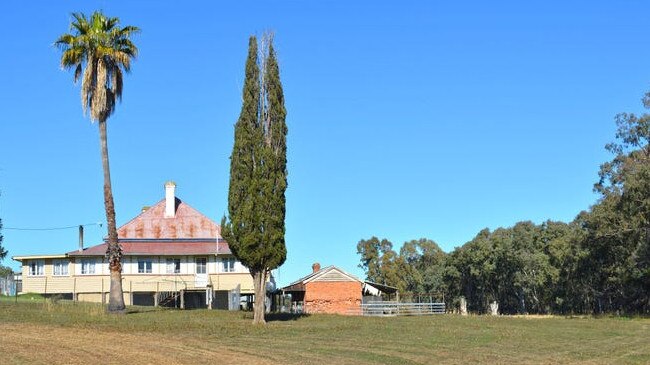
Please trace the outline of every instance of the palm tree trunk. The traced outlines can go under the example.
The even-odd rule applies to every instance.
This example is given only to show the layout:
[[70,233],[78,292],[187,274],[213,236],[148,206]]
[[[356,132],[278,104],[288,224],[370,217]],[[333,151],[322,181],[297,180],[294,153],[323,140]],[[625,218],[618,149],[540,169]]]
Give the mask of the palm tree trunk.
[[118,241],[115,216],[115,210],[111,184],[107,140],[106,119],[98,121],[99,128],[101,152],[104,180],[104,199],[108,232],[108,245],[106,253],[108,257],[110,274],[110,287],[109,302],[107,310],[109,313],[120,314],[125,313],[125,305],[123,296],[121,270],[121,263],[122,251]]
[[261,271],[256,271],[252,273],[254,285],[254,294],[255,296],[253,308],[254,315],[253,324],[265,324],[265,310],[266,288],[266,270]]

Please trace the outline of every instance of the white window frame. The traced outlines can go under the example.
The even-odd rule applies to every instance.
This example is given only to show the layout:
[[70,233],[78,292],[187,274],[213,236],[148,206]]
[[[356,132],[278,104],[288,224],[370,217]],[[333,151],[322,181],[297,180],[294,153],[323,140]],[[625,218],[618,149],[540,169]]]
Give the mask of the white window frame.
[[[149,274],[153,273],[153,259],[151,258],[142,257],[137,259],[137,270],[138,274]],[[143,264],[142,271],[140,266],[141,262]]]
[[53,260],[52,266],[53,268],[53,276],[68,276],[69,274],[69,261],[67,260]]
[[[198,257],[194,259],[195,263],[195,273],[198,274],[207,274],[207,258],[203,257]],[[202,267],[202,270],[199,270],[200,267]],[[201,264],[199,264],[199,261],[201,261]]]
[[83,275],[95,275],[97,271],[97,266],[96,259],[87,258],[85,259],[81,259],[81,265],[80,274]]
[[29,276],[44,276],[44,260],[30,260],[29,263],[28,270]]
[[180,258],[167,258],[166,261],[166,273],[169,274],[179,274],[181,271],[181,262]]
[[230,273],[235,272],[235,269],[236,259],[233,257],[229,258],[222,258],[222,272],[226,273]]

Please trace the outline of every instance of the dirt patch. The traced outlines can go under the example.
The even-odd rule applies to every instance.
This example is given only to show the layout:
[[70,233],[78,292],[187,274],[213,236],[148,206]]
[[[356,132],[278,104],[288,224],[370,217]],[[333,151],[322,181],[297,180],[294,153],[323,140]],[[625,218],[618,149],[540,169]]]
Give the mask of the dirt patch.
[[272,360],[228,348],[225,348],[217,342],[207,343],[195,338],[176,338],[172,336],[149,333],[125,333],[41,325],[10,323],[12,324],[0,324],[0,352],[3,363],[16,364],[77,364],[90,363],[113,364],[143,363],[148,364],[192,364],[203,363],[210,357],[224,363],[241,363],[272,364]]

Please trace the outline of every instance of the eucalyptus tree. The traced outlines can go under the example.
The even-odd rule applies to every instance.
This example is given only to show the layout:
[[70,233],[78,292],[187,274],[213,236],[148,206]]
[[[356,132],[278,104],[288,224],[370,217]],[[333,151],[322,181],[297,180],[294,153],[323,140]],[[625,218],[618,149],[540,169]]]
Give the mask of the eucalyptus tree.
[[130,37],[139,32],[139,28],[132,26],[120,27],[119,19],[115,17],[108,17],[100,11],[95,11],[88,17],[82,13],[73,13],[70,28],[71,33],[65,33],[56,40],[55,44],[62,51],[61,68],[74,70],[74,82],[81,80],[81,102],[84,115],[88,114],[92,122],[98,122],[103,173],[103,184],[104,200],[108,232],[107,253],[110,271],[110,292],[108,313],[123,313],[125,309],[121,279],[122,253],[117,234],[114,202],[111,183],[107,139],[107,119],[115,112],[116,102],[122,98],[124,73],[129,73],[131,66],[131,60],[135,58],[138,51]]
[[[638,312],[646,314],[650,312],[650,250],[650,114],[622,113],[616,116],[617,131],[615,141],[607,145],[606,149],[615,156],[612,160],[601,165],[599,182],[594,186],[594,190],[601,194],[601,199],[590,211],[586,220],[588,234],[583,248],[588,252],[583,266],[596,279],[589,288],[596,312],[613,311]],[[646,93],[642,100],[644,107],[650,110],[650,93]]]

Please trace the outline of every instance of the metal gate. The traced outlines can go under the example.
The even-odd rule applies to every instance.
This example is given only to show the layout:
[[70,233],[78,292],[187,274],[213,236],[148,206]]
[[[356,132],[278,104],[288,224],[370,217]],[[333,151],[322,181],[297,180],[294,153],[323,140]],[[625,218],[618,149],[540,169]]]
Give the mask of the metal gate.
[[361,305],[362,315],[367,316],[403,316],[420,315],[445,314],[445,303],[411,303],[389,302],[370,302]]

